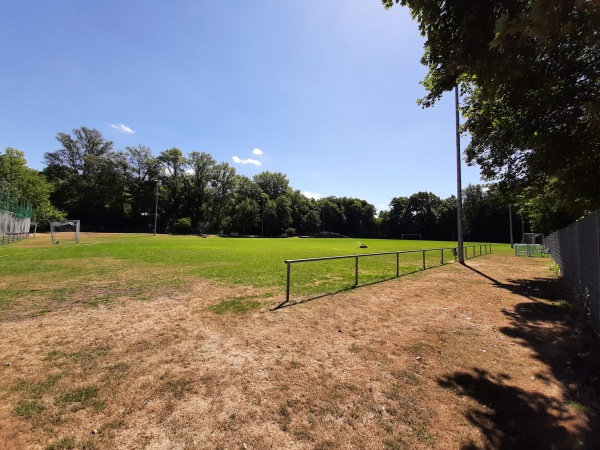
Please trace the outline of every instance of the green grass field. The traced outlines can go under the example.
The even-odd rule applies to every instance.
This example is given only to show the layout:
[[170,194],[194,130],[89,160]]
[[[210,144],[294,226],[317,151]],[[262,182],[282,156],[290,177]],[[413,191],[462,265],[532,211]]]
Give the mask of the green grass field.
[[[196,279],[200,278],[261,288],[265,297],[285,296],[286,270],[285,260],[292,259],[450,247],[457,244],[450,242],[389,240],[323,239],[283,239],[221,238],[215,237],[130,235],[108,234],[104,235],[82,236],[80,244],[66,243],[52,245],[48,236],[40,235],[32,239],[0,248],[0,310],[8,308],[15,302],[26,299],[38,304],[41,312],[47,302],[73,302],[93,306],[123,298],[145,300],[153,297],[158,289],[183,289]],[[355,259],[292,264],[292,295],[311,295],[334,292],[352,287],[354,282]],[[396,255],[360,258],[359,285],[390,279],[396,275]],[[401,274],[413,272],[422,269],[422,253],[400,255]],[[439,251],[426,253],[426,267],[440,265],[441,255]],[[494,243],[492,251],[496,253],[506,251],[507,245]],[[453,260],[449,250],[443,253],[445,261]],[[368,249],[359,249],[360,242],[366,244]]]

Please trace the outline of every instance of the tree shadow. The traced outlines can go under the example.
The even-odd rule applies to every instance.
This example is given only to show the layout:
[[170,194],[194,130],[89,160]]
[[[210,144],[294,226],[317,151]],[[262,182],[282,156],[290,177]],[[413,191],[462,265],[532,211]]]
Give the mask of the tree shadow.
[[441,378],[438,382],[441,387],[453,389],[458,395],[468,396],[477,401],[480,406],[471,408],[465,414],[467,419],[482,431],[486,444],[482,448],[471,442],[464,444],[461,448],[465,450],[484,449],[488,450],[519,449],[570,449],[579,447],[577,438],[564,428],[556,423],[556,417],[567,418],[568,414],[567,410],[552,399],[536,392],[531,392],[509,385],[510,376],[506,374],[493,375],[485,370],[473,368],[471,372],[458,372]]
[[508,279],[505,284],[479,270],[472,267],[465,263],[464,267],[492,282],[496,287],[506,289],[513,293],[527,298],[531,300],[541,299],[542,300],[556,301],[567,297],[571,294],[563,283],[558,279],[545,278],[523,279]]
[[[469,410],[466,415],[469,420],[481,429],[486,439],[485,449],[542,448],[600,448],[600,405],[598,397],[600,393],[600,341],[586,321],[583,305],[579,300],[560,279],[546,278],[524,279],[509,279],[503,283],[474,268],[465,266],[498,286],[522,297],[524,301],[515,305],[512,310],[506,309],[502,311],[510,320],[510,324],[498,330],[532,351],[533,357],[544,363],[549,372],[532,374],[543,382],[551,382],[550,376],[560,383],[565,399],[562,405],[536,392],[529,392],[507,384],[510,377],[505,374],[495,375],[474,367],[471,372],[458,372],[439,379],[440,386],[455,388],[477,401],[482,407]],[[589,425],[587,429],[567,430],[558,424],[559,420],[568,418],[567,404],[575,414],[586,414]],[[465,444],[464,449],[478,448],[474,443]]]

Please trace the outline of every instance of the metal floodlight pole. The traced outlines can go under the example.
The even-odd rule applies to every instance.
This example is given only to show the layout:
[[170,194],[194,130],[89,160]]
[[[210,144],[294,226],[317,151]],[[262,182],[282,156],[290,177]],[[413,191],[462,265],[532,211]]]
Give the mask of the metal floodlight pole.
[[459,95],[458,82],[455,87],[455,104],[456,126],[456,148],[457,170],[457,237],[458,243],[457,254],[459,263],[464,264],[464,248],[462,224],[462,198],[461,175],[461,160],[460,137],[460,132],[459,128],[460,124],[459,117]]
[[155,212],[154,231],[154,236],[156,236],[157,232],[157,226],[158,208],[158,204],[159,190],[160,182],[157,182],[156,189],[156,193]]

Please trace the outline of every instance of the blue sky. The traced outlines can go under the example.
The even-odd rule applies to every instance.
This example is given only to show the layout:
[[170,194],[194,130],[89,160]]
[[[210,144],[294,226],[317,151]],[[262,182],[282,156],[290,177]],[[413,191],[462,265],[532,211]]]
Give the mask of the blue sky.
[[[238,173],[251,177],[263,171],[285,172],[292,187],[311,194],[358,197],[386,210],[391,198],[428,190],[444,198],[456,193],[455,162],[454,104],[451,92],[434,107],[423,111],[415,102],[425,94],[420,83],[427,71],[420,63],[424,42],[406,8],[383,9],[379,0],[256,0],[218,1],[198,0],[160,1],[4,0],[0,20],[0,149],[11,147],[24,151],[30,167],[43,169],[43,153],[61,148],[54,136],[84,126],[97,129],[119,149],[140,143],[149,146],[155,154],[175,146],[184,152],[203,151],[235,167]],[[463,164],[463,186],[479,182],[479,170]]]

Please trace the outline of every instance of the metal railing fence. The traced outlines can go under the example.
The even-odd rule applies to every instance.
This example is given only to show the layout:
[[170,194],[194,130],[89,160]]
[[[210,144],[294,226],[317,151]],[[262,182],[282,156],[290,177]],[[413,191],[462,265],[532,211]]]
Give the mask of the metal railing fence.
[[[354,287],[359,286],[359,274],[360,270],[359,261],[362,258],[390,255],[395,255],[395,277],[401,276],[401,255],[412,255],[411,267],[416,267],[412,272],[421,270],[446,264],[452,261],[456,262],[456,247],[442,248],[373,253],[312,258],[284,260],[287,267],[286,282],[286,297],[282,305],[290,302],[291,276],[291,266],[294,264],[323,261],[329,261],[347,259],[354,259]],[[491,244],[480,244],[482,245],[463,246],[465,258],[471,258],[493,252]]]
[[572,224],[553,233],[545,239],[545,246],[553,259],[560,269],[562,275],[566,282],[582,294],[587,304],[588,312],[591,322],[596,332],[600,335],[600,210]]
[[29,234],[28,232],[26,233],[2,233],[0,239],[0,245],[7,245],[14,242],[29,238]]

